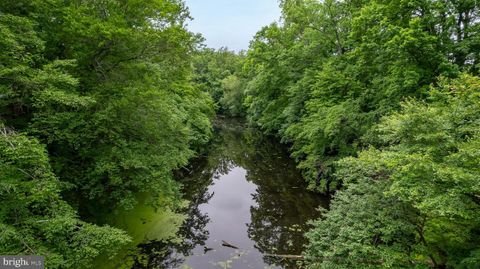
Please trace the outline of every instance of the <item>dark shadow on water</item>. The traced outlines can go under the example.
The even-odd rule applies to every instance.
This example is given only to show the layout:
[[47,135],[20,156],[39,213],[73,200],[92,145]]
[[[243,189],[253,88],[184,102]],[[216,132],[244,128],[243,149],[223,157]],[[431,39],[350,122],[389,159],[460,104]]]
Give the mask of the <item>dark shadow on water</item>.
[[[207,156],[198,159],[182,172],[184,176],[178,180],[183,184],[184,197],[191,203],[182,212],[186,217],[177,233],[177,239],[169,242],[150,240],[141,243],[128,255],[131,262],[128,267],[133,268],[192,268],[196,269],[217,268],[243,269],[248,268],[299,268],[296,261],[266,255],[264,254],[300,255],[306,243],[303,233],[309,229],[308,221],[319,217],[318,207],[328,207],[329,198],[308,192],[299,172],[295,167],[295,163],[290,159],[284,146],[253,129],[246,127],[241,121],[223,120],[216,123],[215,134]],[[222,240],[239,248],[237,249],[222,246]]]

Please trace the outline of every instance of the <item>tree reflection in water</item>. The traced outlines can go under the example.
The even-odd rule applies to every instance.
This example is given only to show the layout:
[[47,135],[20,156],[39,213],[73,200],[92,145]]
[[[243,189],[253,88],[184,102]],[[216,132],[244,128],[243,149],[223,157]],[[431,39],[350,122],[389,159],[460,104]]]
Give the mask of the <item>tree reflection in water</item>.
[[[207,212],[202,212],[199,207],[208,203],[215,193],[209,193],[209,188],[213,185],[215,180],[228,173],[237,166],[246,170],[246,180],[256,185],[256,191],[251,195],[253,206],[250,206],[250,223],[246,223],[248,240],[252,241],[255,248],[262,254],[282,254],[299,255],[303,250],[306,241],[302,234],[308,229],[308,221],[318,217],[317,207],[328,207],[328,198],[305,191],[304,183],[298,171],[282,145],[239,122],[230,120],[216,122],[216,135],[209,148],[207,156],[199,159],[181,172],[186,175],[179,179],[184,186],[185,199],[189,200],[190,204],[183,213],[189,216],[177,234],[181,243],[173,243],[151,242],[139,245],[141,254],[136,259],[135,268],[177,268],[185,261],[185,257],[195,255],[194,250],[200,246],[204,246],[210,235],[207,226],[210,220]],[[280,266],[282,268],[298,268],[295,261],[267,255],[263,256],[264,264]]]

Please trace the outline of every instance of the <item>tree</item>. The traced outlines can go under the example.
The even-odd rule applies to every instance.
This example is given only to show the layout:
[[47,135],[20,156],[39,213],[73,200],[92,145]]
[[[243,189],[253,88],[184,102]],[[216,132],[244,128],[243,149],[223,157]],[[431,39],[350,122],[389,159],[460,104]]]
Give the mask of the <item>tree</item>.
[[[152,198],[150,202],[156,206],[175,207],[180,200],[180,184],[173,179],[172,171],[183,166],[209,141],[212,131],[210,120],[214,112],[212,100],[208,94],[198,89],[192,79],[192,56],[198,46],[199,38],[185,29],[185,21],[189,15],[183,3],[176,0],[124,1],[82,1],[72,0],[30,1],[21,0],[0,2],[0,51],[0,117],[3,133],[0,144],[0,184],[4,189],[0,225],[3,232],[1,252],[12,254],[35,254],[46,255],[49,268],[87,267],[93,258],[101,254],[111,255],[130,239],[120,230],[87,223],[77,218],[75,209],[85,211],[86,200],[95,201],[97,206],[110,209],[117,206],[131,208],[136,202],[138,192],[149,192]],[[112,250],[104,254],[103,249]]]
[[336,268],[393,267],[475,268],[480,261],[478,255],[480,219],[479,211],[480,183],[478,176],[479,114],[480,81],[478,77],[463,75],[457,80],[440,79],[438,86],[431,89],[428,103],[414,99],[404,102],[401,111],[384,118],[376,128],[378,137],[384,146],[379,149],[372,148],[361,152],[357,158],[349,157],[338,162],[339,168],[336,175],[346,184],[345,189],[336,194],[331,210],[315,223],[316,227],[308,235],[311,241],[307,253],[312,262],[312,268]]
[[0,129],[0,185],[1,192],[0,199],[2,206],[0,212],[0,231],[2,235],[0,239],[0,253],[14,255],[42,255],[46,257],[46,267],[51,268],[76,268],[87,265],[96,257],[101,254],[113,254],[131,239],[122,231],[108,226],[100,227],[81,221],[73,209],[61,198],[62,184],[52,172],[47,154],[44,147],[37,140],[14,132],[1,124]]
[[193,63],[194,71],[194,82],[201,91],[209,94],[215,102],[218,113],[229,114],[236,116],[242,114],[244,110],[242,106],[244,86],[242,70],[243,61],[245,56],[243,52],[237,53],[226,48],[221,48],[218,50],[204,48],[196,53]]
[[1,7],[6,13],[5,18],[15,18],[18,23],[10,19],[3,28],[17,43],[5,42],[8,51],[12,51],[20,60],[6,62],[2,86],[8,94],[3,101],[2,112],[8,126],[28,131],[47,145],[55,173],[64,181],[72,183],[84,198],[97,200],[101,204],[108,206],[119,204],[130,208],[135,202],[135,193],[148,189],[154,193],[153,197],[163,196],[164,202],[173,203],[179,198],[178,184],[173,181],[171,171],[184,165],[211,136],[210,118],[213,114],[213,105],[209,96],[195,88],[191,80],[190,57],[199,39],[184,28],[184,22],[188,14],[183,4],[172,0],[151,0],[140,5],[134,1],[121,2],[113,1],[52,1],[48,3],[37,1],[27,3],[18,9],[18,3],[8,2],[2,3]]
[[242,116],[244,113],[243,100],[244,102],[244,91],[245,83],[244,79],[235,75],[230,75],[221,81],[223,92],[223,96],[220,100],[220,103],[226,112],[233,116]]
[[248,118],[268,133],[276,134],[285,142],[292,145],[292,152],[311,187],[320,191],[331,191],[343,184],[334,175],[334,163],[341,158],[354,155],[368,144],[370,132],[381,117],[399,109],[401,101],[408,97],[424,98],[429,86],[438,76],[457,77],[459,69],[476,74],[476,49],[472,42],[478,35],[478,9],[478,5],[471,1],[400,1],[396,0],[382,1],[333,1],[284,0],[281,4],[283,14],[281,23],[270,25],[258,32],[248,52],[245,67],[249,78],[245,94]]

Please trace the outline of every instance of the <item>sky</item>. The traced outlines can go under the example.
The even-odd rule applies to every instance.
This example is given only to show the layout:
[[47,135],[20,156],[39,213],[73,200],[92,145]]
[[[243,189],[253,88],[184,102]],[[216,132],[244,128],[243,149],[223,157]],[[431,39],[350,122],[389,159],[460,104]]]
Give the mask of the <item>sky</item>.
[[202,34],[206,41],[207,46],[213,48],[227,47],[231,50],[239,51],[248,49],[249,43],[252,39],[257,31],[259,31],[262,27],[280,19],[280,10],[277,0],[185,0],[186,3],[194,20],[188,22],[188,29],[193,32]]

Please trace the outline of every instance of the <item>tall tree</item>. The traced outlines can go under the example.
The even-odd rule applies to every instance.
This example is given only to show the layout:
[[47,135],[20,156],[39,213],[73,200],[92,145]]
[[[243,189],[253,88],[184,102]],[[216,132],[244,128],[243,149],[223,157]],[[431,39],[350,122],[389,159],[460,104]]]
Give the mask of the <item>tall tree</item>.
[[131,208],[138,192],[149,192],[155,206],[173,206],[180,200],[179,183],[173,180],[172,171],[186,164],[211,137],[210,119],[214,113],[212,99],[193,82],[192,55],[197,48],[199,38],[185,29],[185,20],[190,17],[183,2],[175,0],[124,1],[20,0],[0,3],[0,109],[0,172],[1,198],[0,226],[3,234],[0,252],[11,254],[35,254],[47,256],[47,266],[53,268],[76,268],[87,266],[97,255],[115,252],[130,239],[125,233],[117,229],[98,226],[81,221],[73,209],[63,198],[76,207],[84,207],[87,200],[108,208],[119,206]]
[[49,163],[49,159],[44,147],[37,140],[15,132],[0,124],[0,200],[2,205],[0,211],[0,253],[7,255],[44,255],[47,268],[77,268],[88,266],[92,260],[100,254],[112,254],[131,239],[123,231],[106,226],[101,227],[90,224],[80,220],[73,209],[61,198],[62,184],[53,173]]
[[[167,202],[178,195],[178,185],[172,180],[171,171],[185,165],[196,149],[208,141],[211,131],[209,119],[213,113],[213,106],[209,96],[196,88],[190,81],[192,74],[190,63],[198,38],[185,29],[184,24],[189,15],[182,2],[171,0],[153,0],[140,3],[136,1],[10,1],[2,3],[2,10],[20,18],[32,20],[32,40],[22,38],[21,42],[36,42],[40,45],[24,50],[38,54],[31,60],[25,59],[25,63],[35,75],[42,70],[36,79],[27,74],[28,80],[16,79],[24,85],[3,84],[12,94],[3,117],[7,119],[7,125],[17,128],[24,128],[47,144],[56,174],[65,181],[74,184],[83,196],[106,205],[120,203],[129,208],[135,201],[135,193],[144,190],[152,190],[154,197],[163,196]],[[21,76],[25,71],[13,70]]]
[[292,144],[293,155],[297,160],[312,188],[324,191],[333,189],[341,183],[334,177],[335,161],[343,157],[352,155],[369,143],[371,129],[381,117],[399,109],[400,102],[408,97],[424,98],[429,86],[440,75],[455,77],[460,69],[476,74],[478,58],[475,46],[472,41],[478,39],[478,18],[478,4],[474,1],[461,2],[428,0],[422,1],[360,1],[356,0],[342,1],[329,1],[287,0],[281,2],[283,14],[281,23],[273,24],[258,32],[249,50],[245,66],[249,73],[245,102],[249,118],[267,132],[277,134],[286,142]]
[[315,223],[315,229],[308,234],[310,245],[307,252],[313,268],[406,268],[476,268],[480,262],[480,213],[480,182],[478,177],[480,116],[479,112],[480,78],[465,75],[455,80],[441,79],[438,87],[430,89],[429,102],[414,100],[404,102],[401,111],[383,119],[376,128],[379,139],[384,143],[381,149],[371,148],[361,152],[357,158],[347,158],[340,161],[337,175],[347,186],[335,196],[331,210]]

